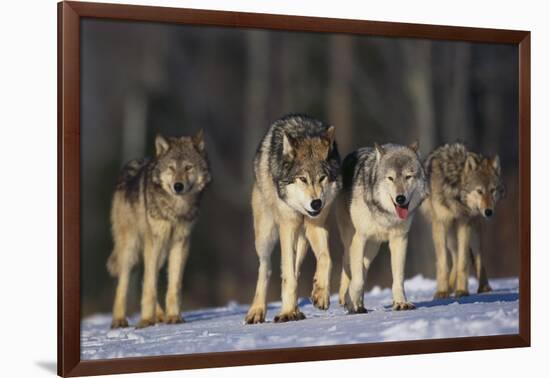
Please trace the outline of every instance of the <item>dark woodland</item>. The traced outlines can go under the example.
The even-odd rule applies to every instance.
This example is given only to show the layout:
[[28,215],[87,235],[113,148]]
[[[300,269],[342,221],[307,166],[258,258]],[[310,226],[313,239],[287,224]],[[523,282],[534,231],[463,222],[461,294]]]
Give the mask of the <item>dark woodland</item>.
[[[203,128],[214,180],[204,195],[199,220],[192,235],[191,251],[184,275],[183,310],[225,305],[230,302],[249,303],[254,293],[258,262],[254,248],[250,198],[252,183],[252,159],[258,144],[271,122],[288,113],[305,113],[334,125],[342,158],[357,147],[389,142],[408,144],[418,139],[423,157],[441,143],[463,141],[473,150],[488,155],[500,154],[507,195],[498,206],[494,219],[485,222],[482,245],[489,278],[519,275],[518,194],[518,53],[516,46],[428,40],[176,25],[83,19],[81,33],[81,165],[82,211],[81,264],[82,316],[111,310],[115,281],[107,272],[105,264],[112,247],[109,218],[111,198],[119,170],[127,160],[153,155],[154,135],[190,135]],[[421,214],[416,215],[410,239],[405,275],[435,277],[434,252],[429,229]],[[388,252],[383,250],[372,265],[367,282],[367,287],[392,285]],[[332,292],[336,292],[341,264],[342,248],[333,223],[331,236]],[[309,296],[315,264],[314,256],[310,252],[304,263],[299,285],[299,296]],[[268,301],[280,299],[279,252],[273,255],[273,270]],[[129,309],[132,313],[139,308],[141,268],[137,268],[131,284]],[[166,281],[164,271],[160,275],[160,296]]]

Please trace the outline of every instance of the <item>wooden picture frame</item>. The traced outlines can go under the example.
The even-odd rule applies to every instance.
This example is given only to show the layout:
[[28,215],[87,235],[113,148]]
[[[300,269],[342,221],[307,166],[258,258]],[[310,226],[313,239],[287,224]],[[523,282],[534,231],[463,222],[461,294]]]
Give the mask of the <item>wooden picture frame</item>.
[[[530,345],[530,84],[530,31],[519,31],[383,22],[233,12],[74,2],[60,2],[58,6],[58,374],[62,376],[74,376],[184,369],[336,359],[473,350],[497,348],[526,347]],[[518,46],[519,72],[519,125],[518,134],[519,145],[520,215],[519,226],[521,262],[519,297],[519,334],[508,335],[328,346],[262,350],[89,361],[80,360],[80,158],[80,23],[82,18],[95,18],[119,20],[282,30],[339,33],[459,41],[514,44]]]

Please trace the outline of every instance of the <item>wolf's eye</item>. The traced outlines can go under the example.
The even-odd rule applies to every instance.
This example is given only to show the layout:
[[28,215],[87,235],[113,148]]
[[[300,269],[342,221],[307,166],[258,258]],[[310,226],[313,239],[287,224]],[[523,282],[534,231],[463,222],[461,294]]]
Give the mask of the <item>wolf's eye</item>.
[[304,183],[307,183],[307,181],[306,177],[301,176],[297,178]]
[[194,167],[191,165],[186,165],[185,167],[184,165],[184,169],[185,171],[189,171]]
[[326,178],[327,176],[324,175],[319,178],[319,182],[323,182]]
[[408,180],[412,178],[412,175],[406,175],[405,178],[406,179]]
[[386,178],[390,181],[394,181],[394,178],[390,176],[389,176]]
[[478,194],[483,194],[483,191],[482,190],[478,188],[477,190],[476,190]]

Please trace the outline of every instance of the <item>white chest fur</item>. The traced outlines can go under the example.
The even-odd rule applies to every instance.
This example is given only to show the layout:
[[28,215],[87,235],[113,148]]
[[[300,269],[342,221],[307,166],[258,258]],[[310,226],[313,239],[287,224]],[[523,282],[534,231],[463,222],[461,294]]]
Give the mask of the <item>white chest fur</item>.
[[351,219],[356,232],[358,232],[364,235],[369,239],[373,239],[381,242],[388,241],[391,235],[398,234],[406,234],[410,227],[412,220],[412,214],[405,220],[401,220],[394,214],[381,215],[373,213],[366,204],[363,198],[355,196],[352,200],[350,211]]

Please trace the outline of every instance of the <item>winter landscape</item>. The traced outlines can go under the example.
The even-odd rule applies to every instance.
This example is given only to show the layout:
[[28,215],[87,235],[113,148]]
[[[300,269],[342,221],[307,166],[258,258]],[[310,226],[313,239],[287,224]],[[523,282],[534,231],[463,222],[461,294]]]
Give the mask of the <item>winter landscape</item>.
[[[248,308],[247,304],[229,303],[224,307],[183,312],[185,323],[177,325],[158,325],[143,329],[130,328],[110,330],[111,314],[98,314],[85,318],[81,325],[81,359],[98,359],[212,352],[310,346],[424,339],[511,334],[518,333],[518,278],[490,280],[493,292],[484,294],[475,294],[458,299],[432,300],[436,282],[418,275],[405,282],[408,299],[417,305],[417,310],[396,312],[391,310],[391,289],[375,287],[365,295],[365,304],[369,312],[365,314],[350,315],[340,306],[336,295],[331,296],[331,307],[327,312],[314,308],[308,298],[302,298],[299,303],[307,319],[303,321],[275,324],[271,321],[279,310],[280,302],[273,302],[268,305],[267,323],[255,325],[244,325],[243,320]],[[474,294],[478,282],[470,277],[470,292]],[[130,324],[137,324],[139,313],[130,318]]]

